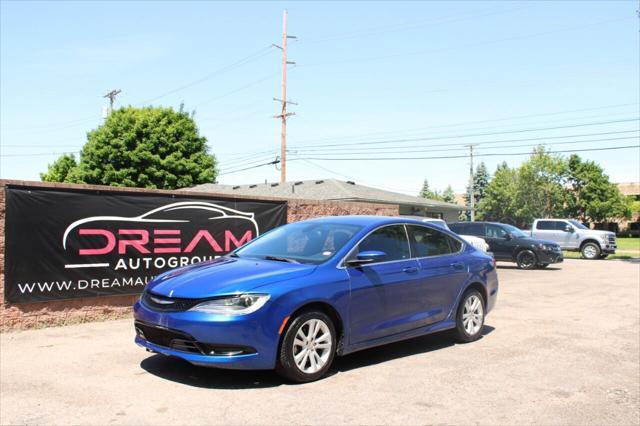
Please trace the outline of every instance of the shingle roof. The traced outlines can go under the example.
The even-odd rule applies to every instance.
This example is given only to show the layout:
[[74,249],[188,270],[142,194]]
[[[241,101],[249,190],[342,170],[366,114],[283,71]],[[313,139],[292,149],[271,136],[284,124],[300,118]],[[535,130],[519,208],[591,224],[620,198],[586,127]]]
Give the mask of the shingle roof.
[[367,202],[389,204],[397,204],[426,207],[435,207],[460,211],[466,208],[462,206],[384,190],[367,186],[356,184],[352,182],[333,179],[325,179],[321,180],[313,180],[279,183],[266,183],[251,185],[236,185],[204,184],[186,189],[190,191],[255,196],[318,200]]
[[640,195],[640,182],[625,182],[623,183],[618,183],[617,185],[620,191],[623,195]]

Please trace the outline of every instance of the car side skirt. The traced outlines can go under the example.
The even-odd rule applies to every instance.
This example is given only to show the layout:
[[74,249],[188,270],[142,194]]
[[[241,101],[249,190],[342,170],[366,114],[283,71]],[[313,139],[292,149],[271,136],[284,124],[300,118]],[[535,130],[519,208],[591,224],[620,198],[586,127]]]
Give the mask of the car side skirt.
[[455,319],[447,319],[437,323],[411,330],[388,336],[383,337],[376,339],[345,346],[337,355],[344,355],[370,348],[396,342],[422,336],[430,334],[455,328]]

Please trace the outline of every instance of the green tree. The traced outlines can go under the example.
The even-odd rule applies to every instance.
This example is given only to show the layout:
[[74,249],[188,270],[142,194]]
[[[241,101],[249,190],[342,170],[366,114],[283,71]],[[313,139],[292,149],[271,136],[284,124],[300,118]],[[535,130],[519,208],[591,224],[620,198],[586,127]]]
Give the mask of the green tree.
[[485,189],[484,195],[477,207],[477,218],[483,220],[495,221],[513,223],[515,214],[515,206],[514,201],[517,196],[517,170],[509,168],[505,162],[498,166],[493,177]]
[[520,227],[528,227],[535,218],[553,217],[563,216],[569,192],[565,187],[567,176],[567,163],[562,157],[550,155],[543,147],[537,147],[533,152],[530,158],[518,168],[510,169],[504,164],[499,166],[493,178],[487,187],[483,198],[478,207],[478,217],[487,220],[492,220],[508,222]]
[[448,185],[442,193],[442,200],[445,202],[451,203],[455,203],[456,202],[455,198],[455,194],[451,186],[452,185]]
[[[490,176],[484,162],[481,162],[476,169],[473,176],[473,183],[474,205],[477,207],[482,199],[484,198],[486,189],[488,185],[490,180]],[[464,197],[466,206],[470,207],[470,189],[468,184]],[[465,212],[466,220],[470,220],[470,212]]]
[[442,196],[439,194],[437,190],[432,191],[429,186],[428,181],[427,179],[424,179],[423,186],[419,194],[420,197],[433,200],[442,200]]
[[567,162],[561,157],[547,153],[544,147],[536,147],[529,160],[522,164],[517,173],[517,195],[514,206],[514,219],[518,226],[523,227],[529,226],[535,218],[560,217],[564,215],[565,206],[569,193],[565,185],[567,177]]
[[49,164],[47,172],[40,173],[41,180],[45,182],[69,182],[71,171],[77,168],[77,163],[73,154],[64,154],[51,164]]
[[63,181],[80,183],[165,189],[174,189],[187,187],[197,184],[214,182],[217,175],[215,156],[207,152],[205,137],[200,136],[195,122],[183,108],[177,112],[170,108],[155,107],[135,108],[131,106],[114,111],[101,126],[88,133],[88,140],[81,152],[79,163],[67,173]]
[[631,206],[620,192],[617,186],[609,181],[608,177],[600,166],[591,161],[583,161],[579,156],[574,154],[568,160],[568,183],[571,188],[565,211],[568,216],[576,218],[582,222],[589,222],[593,223],[604,222],[613,218],[631,218]]

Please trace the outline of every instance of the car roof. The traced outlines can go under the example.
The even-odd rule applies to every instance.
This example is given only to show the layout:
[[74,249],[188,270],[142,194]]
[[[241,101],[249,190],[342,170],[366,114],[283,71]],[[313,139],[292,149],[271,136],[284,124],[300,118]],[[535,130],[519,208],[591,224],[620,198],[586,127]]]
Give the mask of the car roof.
[[504,225],[508,225],[510,224],[500,222],[480,221],[472,221],[474,222],[468,221],[459,221],[457,222],[453,222],[449,223],[449,225],[462,224],[469,224],[473,223],[480,224],[485,224]]
[[321,222],[341,224],[348,224],[364,226],[378,226],[387,224],[402,223],[409,223],[421,225],[429,224],[427,222],[423,222],[419,220],[409,218],[401,217],[366,215],[348,215],[344,216],[327,216],[306,220],[309,222]]

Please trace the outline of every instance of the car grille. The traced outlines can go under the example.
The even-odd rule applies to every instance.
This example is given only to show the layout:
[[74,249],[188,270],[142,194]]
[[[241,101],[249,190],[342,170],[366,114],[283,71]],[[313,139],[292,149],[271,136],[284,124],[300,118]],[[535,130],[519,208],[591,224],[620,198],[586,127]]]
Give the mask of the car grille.
[[157,326],[140,321],[135,321],[134,325],[136,333],[139,337],[150,343],[163,347],[173,349],[177,351],[206,355],[231,356],[255,353],[255,349],[245,346],[238,346],[201,343],[188,334],[179,331]]
[[149,342],[167,348],[174,348],[177,350],[182,350],[188,352],[202,353],[202,350],[198,346],[197,342],[188,334],[165,328],[163,328],[147,324],[140,321],[135,321],[135,327],[137,335]]
[[142,295],[141,301],[144,306],[154,311],[167,312],[179,312],[186,311],[204,301],[203,299],[174,298],[153,294],[145,291]]
[[616,243],[616,239],[615,235],[608,235],[607,237],[609,244],[611,244],[615,245]]

